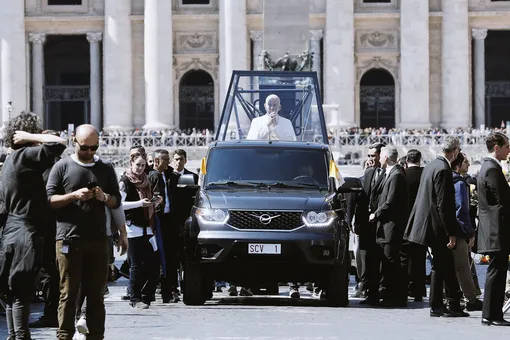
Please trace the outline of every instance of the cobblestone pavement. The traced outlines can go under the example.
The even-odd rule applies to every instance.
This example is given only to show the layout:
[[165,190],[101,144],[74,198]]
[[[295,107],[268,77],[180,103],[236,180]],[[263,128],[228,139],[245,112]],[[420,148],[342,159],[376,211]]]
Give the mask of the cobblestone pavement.
[[[215,293],[213,300],[200,307],[187,307],[182,302],[175,304],[163,304],[159,299],[147,310],[135,310],[119,298],[124,294],[127,280],[121,279],[109,286],[110,294],[106,299],[107,317],[105,339],[120,340],[145,339],[162,340],[195,339],[225,340],[230,339],[261,339],[265,340],[306,339],[326,340],[339,339],[355,340],[360,339],[417,339],[477,339],[503,335],[506,331],[500,328],[480,326],[481,312],[472,312],[471,317],[458,319],[429,318],[427,301],[420,303],[410,302],[408,309],[389,309],[365,307],[359,304],[359,299],[352,298],[348,308],[329,308],[301,287],[302,299],[293,301],[288,298],[288,287],[280,287],[280,296],[263,297],[235,298],[229,297],[225,288],[222,293]],[[32,334],[33,339],[55,339],[55,329],[33,329]],[[41,315],[42,304],[33,304],[31,319],[36,319]],[[5,317],[0,316],[0,338],[6,338]],[[484,282],[486,266],[477,266],[480,277],[480,283]],[[351,296],[354,292],[354,282],[350,288]]]

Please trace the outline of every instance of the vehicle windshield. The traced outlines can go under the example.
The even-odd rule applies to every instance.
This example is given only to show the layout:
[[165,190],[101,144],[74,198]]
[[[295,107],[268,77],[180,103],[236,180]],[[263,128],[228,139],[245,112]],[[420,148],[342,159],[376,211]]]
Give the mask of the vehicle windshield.
[[207,171],[204,181],[204,188],[216,185],[227,185],[260,186],[305,188],[328,189],[328,170],[326,153],[322,150],[285,149],[270,147],[256,147],[250,148],[215,148],[210,151],[207,162]]
[[274,140],[297,141],[328,143],[327,133],[323,110],[320,98],[316,72],[238,71],[234,70],[216,136],[217,141],[250,139],[254,140]]

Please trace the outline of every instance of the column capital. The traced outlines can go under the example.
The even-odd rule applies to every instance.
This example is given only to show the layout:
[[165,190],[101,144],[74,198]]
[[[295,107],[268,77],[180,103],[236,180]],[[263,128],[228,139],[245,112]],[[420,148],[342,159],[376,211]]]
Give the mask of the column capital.
[[90,43],[96,43],[102,40],[102,32],[88,32],[86,35],[87,39],[89,42]]
[[29,41],[35,44],[44,44],[46,40],[46,34],[44,33],[29,33]]
[[319,40],[323,38],[323,30],[321,29],[317,30],[310,30],[311,38],[311,40]]
[[488,29],[480,28],[473,28],[471,31],[472,34],[472,38],[476,40],[482,40],[486,38],[487,37]]
[[251,30],[249,32],[250,39],[254,41],[262,41],[263,39],[263,31]]

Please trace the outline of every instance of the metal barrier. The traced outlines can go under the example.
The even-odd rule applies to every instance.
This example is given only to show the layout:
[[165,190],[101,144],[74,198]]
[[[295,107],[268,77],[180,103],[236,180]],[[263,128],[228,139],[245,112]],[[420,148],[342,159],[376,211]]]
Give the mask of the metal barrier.
[[[400,155],[405,155],[409,149],[417,149],[421,151],[425,162],[435,158],[444,139],[449,134],[418,134],[410,135],[402,133],[379,135],[348,134],[343,132],[339,132],[329,136],[329,142],[337,160],[342,164],[360,164],[366,157],[369,145],[379,142],[395,146],[398,150]],[[173,150],[179,148],[186,150],[189,160],[199,159],[205,155],[209,144],[215,140],[212,135],[189,135],[163,134],[161,135],[118,135],[100,136],[98,155],[113,162],[115,166],[122,167],[128,166],[128,160],[129,149],[134,146],[143,146],[149,153],[159,148]],[[480,162],[486,153],[485,140],[486,135],[462,133],[455,135],[460,138],[463,150],[471,159],[472,163]],[[4,141],[0,139],[0,152],[6,152]],[[72,153],[72,147],[70,143],[67,154]],[[320,142],[321,138],[317,136],[314,140]]]

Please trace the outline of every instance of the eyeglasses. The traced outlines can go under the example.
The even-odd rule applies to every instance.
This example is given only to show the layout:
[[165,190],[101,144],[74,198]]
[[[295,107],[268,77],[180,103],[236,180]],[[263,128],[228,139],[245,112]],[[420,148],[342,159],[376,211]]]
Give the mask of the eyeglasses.
[[99,147],[99,145],[95,145],[91,146],[87,145],[82,145],[77,142],[76,142],[78,145],[80,149],[80,151],[86,151],[90,149],[92,151],[97,151],[97,150]]

